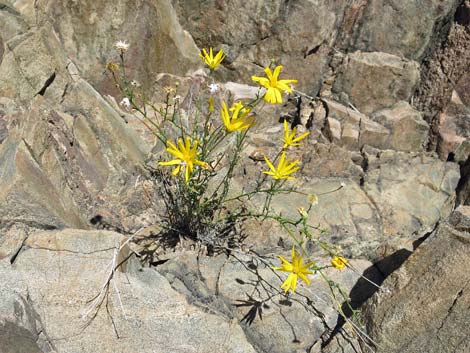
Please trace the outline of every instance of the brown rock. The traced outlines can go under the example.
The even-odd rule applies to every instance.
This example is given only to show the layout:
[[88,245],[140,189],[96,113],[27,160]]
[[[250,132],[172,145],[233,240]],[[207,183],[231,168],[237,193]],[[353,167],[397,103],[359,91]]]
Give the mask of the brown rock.
[[383,290],[375,294],[366,304],[363,315],[369,334],[377,344],[377,353],[428,353],[467,352],[470,347],[470,340],[467,329],[470,324],[468,309],[470,302],[470,292],[467,262],[470,249],[470,238],[468,233],[463,233],[443,224],[411,255],[401,268],[390,276],[382,285]]
[[338,94],[342,92],[347,94],[351,103],[358,109],[365,114],[369,114],[379,109],[389,107],[401,100],[407,100],[411,97],[414,88],[419,78],[419,66],[417,62],[405,60],[390,54],[375,52],[368,53],[364,52],[356,52],[347,55],[343,63],[339,69],[338,75],[333,87],[333,92]]
[[[393,107],[376,112],[372,115],[372,119],[387,128],[390,132],[382,146],[383,149],[390,149],[407,152],[416,151],[421,151],[425,149],[427,143],[429,130],[429,126],[423,119],[422,114],[410,106],[407,102],[402,101],[395,104]],[[373,144],[369,144],[375,147],[379,147]]]
[[381,51],[405,57],[417,61],[425,55],[426,50],[434,45],[433,41],[446,30],[446,22],[450,21],[460,0],[426,0],[419,3],[404,1],[391,3],[386,0],[374,0],[366,2],[360,20],[362,25],[357,27],[357,33],[353,36],[354,40],[353,48],[366,51]]

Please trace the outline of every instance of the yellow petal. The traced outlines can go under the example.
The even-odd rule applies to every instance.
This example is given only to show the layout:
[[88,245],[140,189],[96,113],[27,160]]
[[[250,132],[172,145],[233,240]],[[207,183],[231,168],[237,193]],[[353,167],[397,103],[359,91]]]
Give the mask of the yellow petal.
[[264,158],[268,166],[271,170],[271,171],[275,172],[276,170],[275,168],[269,159],[265,156],[264,157]]
[[310,281],[307,276],[306,277],[303,273],[299,273],[298,276],[308,285],[310,285]]
[[277,66],[276,66],[275,70],[274,68],[273,79],[277,81],[279,75],[281,70],[284,67],[281,65]]
[[182,162],[181,160],[177,159],[174,160],[166,161],[159,162],[158,164],[164,166],[176,165],[180,165]]

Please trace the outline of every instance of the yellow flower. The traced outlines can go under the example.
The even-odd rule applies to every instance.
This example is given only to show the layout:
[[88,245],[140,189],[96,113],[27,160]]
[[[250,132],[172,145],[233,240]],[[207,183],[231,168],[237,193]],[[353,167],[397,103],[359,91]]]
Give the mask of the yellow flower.
[[277,168],[275,168],[269,159],[265,156],[264,158],[270,169],[270,171],[264,171],[263,173],[271,176],[275,179],[294,179],[294,177],[289,175],[297,171],[300,167],[295,165],[300,162],[298,159],[292,162],[286,158],[285,152],[282,152]]
[[230,132],[237,131],[241,131],[247,129],[253,125],[254,117],[247,117],[250,111],[250,108],[244,108],[242,103],[240,102],[235,103],[230,109],[233,115],[230,115],[229,111],[225,102],[222,102],[223,106],[221,112],[222,120],[225,126],[226,130]]
[[264,70],[266,74],[267,78],[263,77],[252,76],[252,80],[259,83],[259,84],[267,89],[264,98],[268,103],[277,104],[282,104],[282,91],[290,93],[292,92],[292,88],[288,85],[291,83],[297,83],[297,80],[278,80],[278,77],[283,66],[278,66],[274,69],[273,73],[269,67]]
[[207,49],[202,49],[202,53],[198,54],[204,62],[208,65],[211,71],[218,67],[225,57],[224,53],[222,49],[221,48],[214,58],[213,54],[213,50],[211,47],[209,50],[209,55],[206,50]]
[[332,266],[340,270],[342,270],[347,263],[347,261],[344,257],[340,256],[334,256],[331,262]]
[[310,134],[310,132],[306,132],[296,137],[295,136],[298,128],[294,127],[291,132],[290,130],[289,132],[289,128],[287,120],[284,120],[284,137],[282,140],[284,143],[283,147],[284,149],[290,146],[299,146],[300,144],[299,142]]
[[198,144],[198,140],[194,140],[194,145],[195,146],[191,147],[191,141],[190,137],[186,137],[185,145],[182,139],[178,139],[178,148],[171,142],[167,141],[168,148],[165,150],[177,158],[166,162],[159,162],[159,165],[166,166],[176,165],[176,167],[173,171],[172,174],[176,176],[184,167],[185,171],[185,181],[188,182],[191,173],[195,164],[205,168],[209,167],[207,163],[196,159],[198,154],[197,150]]
[[286,272],[291,272],[287,278],[281,286],[281,288],[285,290],[286,294],[290,290],[295,293],[298,277],[304,281],[308,285],[310,285],[310,281],[306,275],[313,273],[307,269],[315,263],[310,262],[302,266],[303,259],[302,257],[298,257],[295,251],[295,247],[293,245],[292,250],[292,263],[289,263],[286,259],[281,256],[278,256],[282,262],[281,267],[272,268],[275,270]]

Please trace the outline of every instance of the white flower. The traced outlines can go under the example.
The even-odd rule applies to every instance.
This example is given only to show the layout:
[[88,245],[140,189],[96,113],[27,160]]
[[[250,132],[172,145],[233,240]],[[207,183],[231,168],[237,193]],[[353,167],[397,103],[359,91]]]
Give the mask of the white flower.
[[129,44],[124,41],[123,41],[120,40],[115,43],[115,48],[122,51],[127,51],[129,47]]
[[126,108],[130,108],[131,104],[129,98],[125,97],[127,98],[123,98],[121,102],[120,101],[120,105]]
[[218,92],[220,87],[219,86],[218,84],[214,83],[213,83],[208,86],[209,88],[210,93],[213,94],[217,93]]
[[135,87],[139,87],[141,86],[139,82],[135,80],[133,80],[130,82],[131,86]]

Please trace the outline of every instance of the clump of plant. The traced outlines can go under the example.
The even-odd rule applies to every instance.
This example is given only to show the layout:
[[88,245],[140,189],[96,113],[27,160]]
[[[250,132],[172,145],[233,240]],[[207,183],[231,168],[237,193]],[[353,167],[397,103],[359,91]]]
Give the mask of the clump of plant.
[[[299,280],[310,286],[309,276],[317,275],[328,284],[335,307],[354,331],[364,336],[357,324],[344,312],[344,302],[353,316],[358,312],[350,306],[347,293],[326,275],[325,268],[332,267],[341,270],[346,267],[354,271],[353,266],[324,239],[325,230],[309,223],[309,213],[317,203],[317,196],[305,194],[291,183],[301,166],[301,161],[290,157],[291,150],[299,147],[310,132],[299,133],[285,119],[283,123],[283,136],[279,136],[279,149],[274,155],[264,156],[265,165],[260,169],[256,178],[242,186],[241,190],[234,189],[234,177],[239,170],[250,131],[257,121],[258,112],[263,102],[270,104],[282,104],[284,94],[296,94],[292,86],[297,80],[280,78],[283,66],[265,67],[265,76],[251,76],[252,80],[260,85],[257,95],[252,100],[230,102],[220,98],[220,85],[214,79],[214,72],[225,58],[224,52],[220,49],[215,56],[212,48],[203,49],[200,56],[209,69],[209,83],[205,95],[189,95],[184,98],[186,107],[182,110],[183,98],[178,95],[177,87],[165,87],[165,98],[163,104],[153,104],[143,89],[126,75],[125,53],[129,44],[119,41],[116,46],[119,51],[119,62],[108,63],[107,68],[124,97],[120,104],[133,111],[135,116],[152,132],[164,152],[157,162],[151,162],[148,166],[159,182],[158,192],[165,206],[162,218],[162,226],[167,236],[173,239],[190,238],[203,244],[210,253],[234,248],[238,224],[248,219],[276,221],[293,241],[290,261],[280,255],[280,266],[272,266],[273,270],[288,274],[281,285],[284,295],[296,293]],[[290,218],[272,210],[271,203],[274,196],[286,193],[298,193],[306,196],[308,208],[298,208],[298,217]],[[306,250],[308,244],[313,244],[324,251],[331,259],[330,263],[321,265],[315,262]],[[261,206],[253,208],[249,206],[256,203]]]

